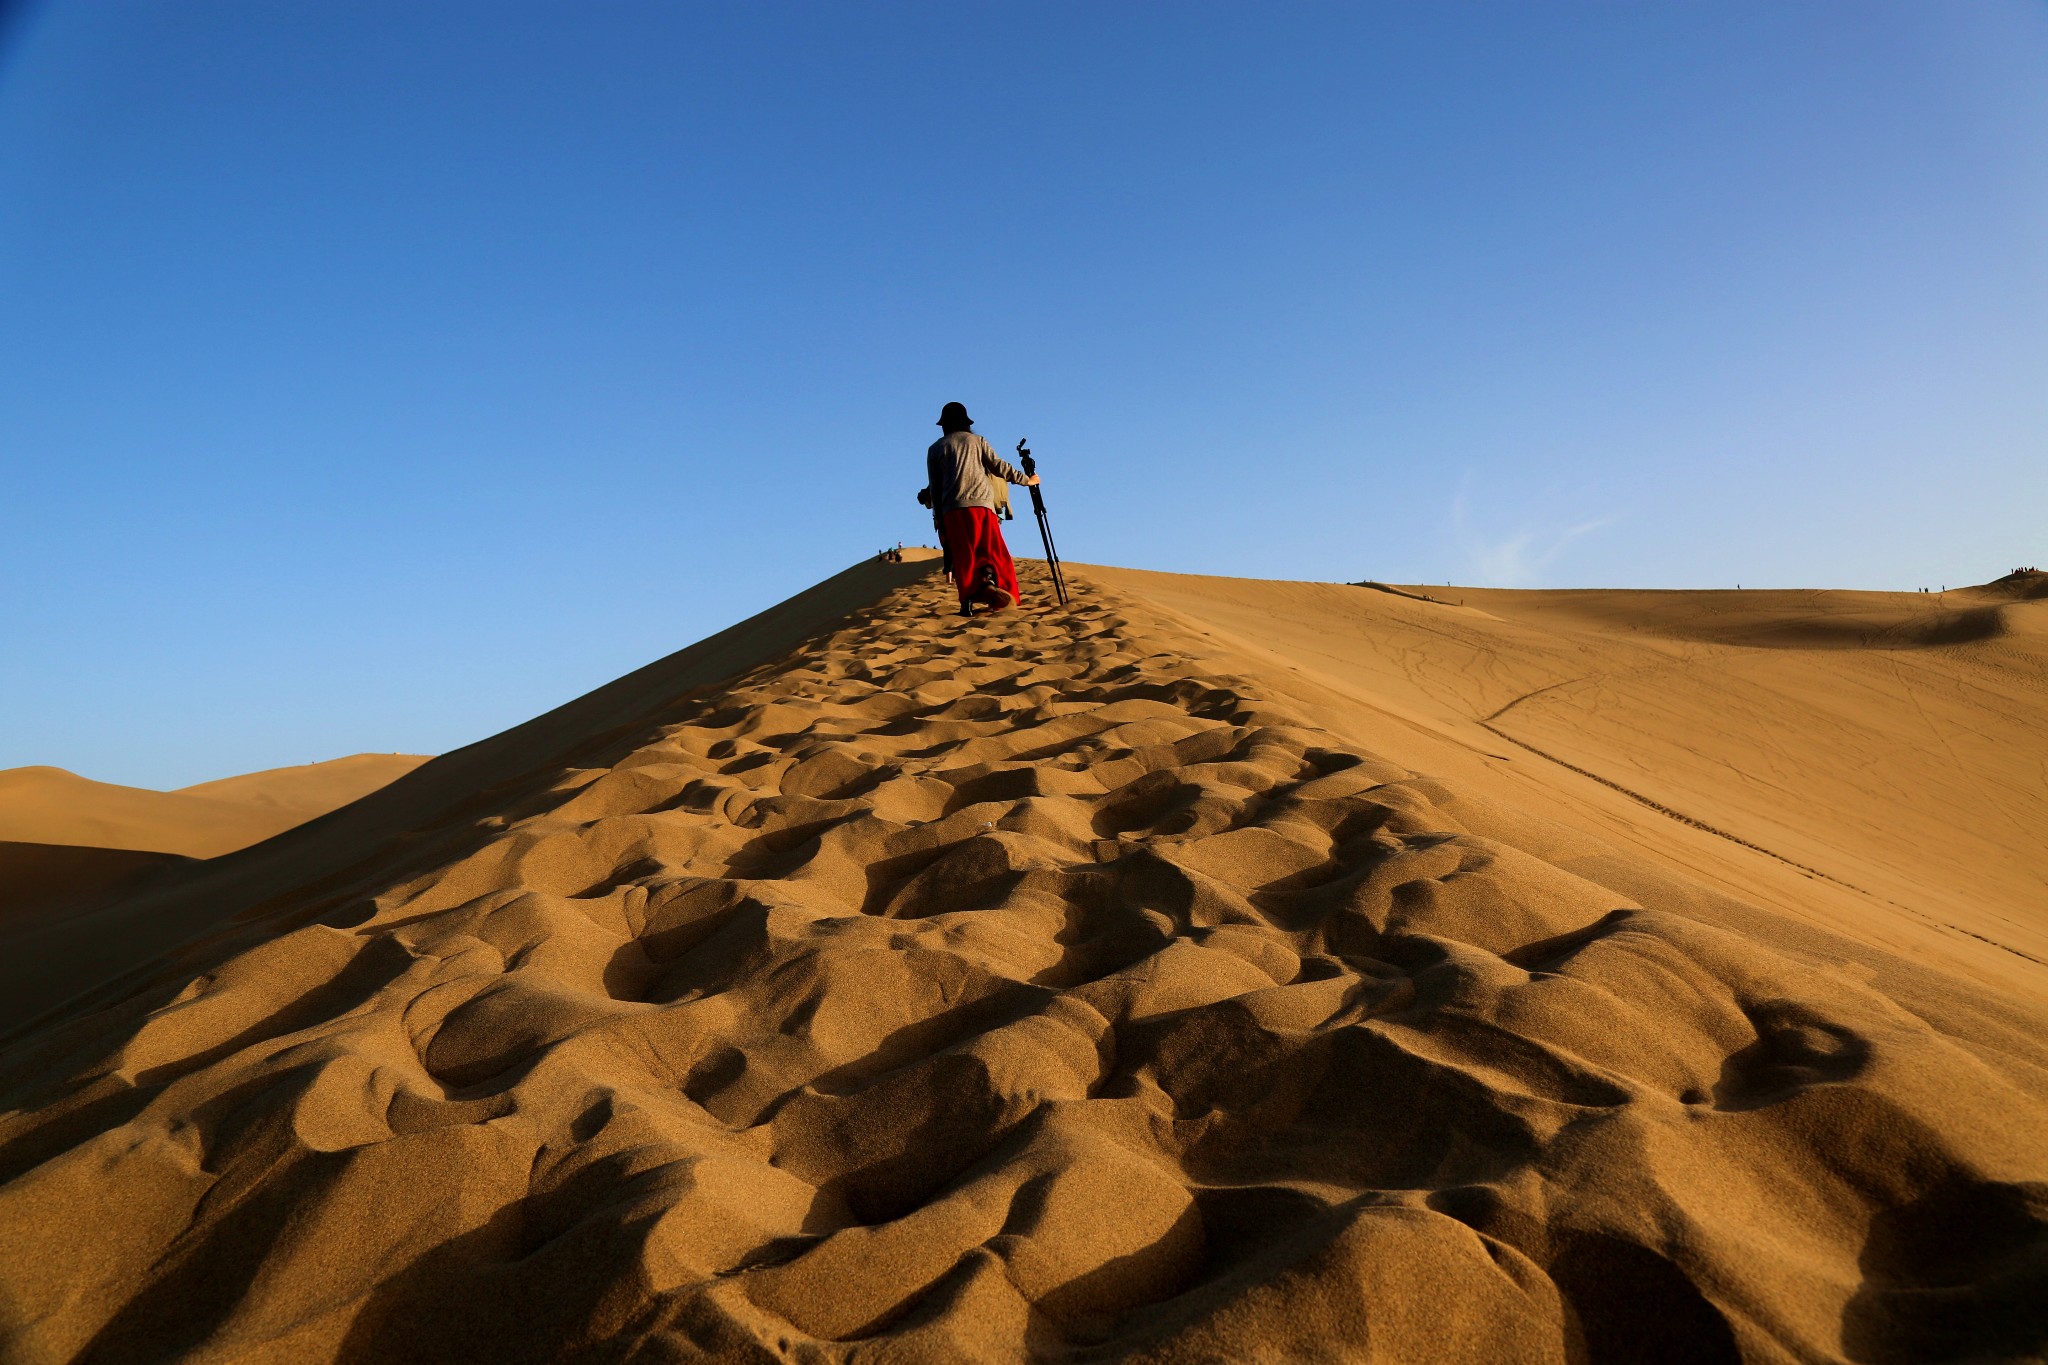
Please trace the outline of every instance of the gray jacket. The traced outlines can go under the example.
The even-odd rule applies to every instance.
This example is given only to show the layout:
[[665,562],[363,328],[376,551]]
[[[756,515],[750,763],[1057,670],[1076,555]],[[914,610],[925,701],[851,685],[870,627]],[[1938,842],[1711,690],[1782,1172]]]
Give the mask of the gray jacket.
[[997,455],[984,438],[972,432],[953,432],[929,446],[927,457],[928,481],[932,509],[937,513],[950,508],[981,507],[996,510],[999,481],[1023,485],[1026,475]]

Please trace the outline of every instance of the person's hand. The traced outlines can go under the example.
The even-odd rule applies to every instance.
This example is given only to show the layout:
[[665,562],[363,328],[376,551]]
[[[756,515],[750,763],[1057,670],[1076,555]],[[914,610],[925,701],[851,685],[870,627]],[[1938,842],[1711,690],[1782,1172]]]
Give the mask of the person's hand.
[[1024,481],[1024,486],[1030,487],[1040,485],[1040,477],[1034,474],[1026,477]]

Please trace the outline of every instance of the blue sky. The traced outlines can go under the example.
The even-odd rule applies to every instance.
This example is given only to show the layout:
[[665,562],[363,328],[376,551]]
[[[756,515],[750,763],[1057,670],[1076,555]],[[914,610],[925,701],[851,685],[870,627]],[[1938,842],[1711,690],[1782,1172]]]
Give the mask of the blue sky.
[[1030,436],[1068,558],[1201,573],[1518,585],[1919,587],[1979,581],[2048,555],[2048,7],[2016,3],[1086,4],[261,3],[44,0],[5,29],[0,78],[0,767],[48,762],[108,780],[163,787],[362,750],[442,751],[505,727],[762,608],[925,525],[912,497],[939,404],[960,398],[1000,449]]

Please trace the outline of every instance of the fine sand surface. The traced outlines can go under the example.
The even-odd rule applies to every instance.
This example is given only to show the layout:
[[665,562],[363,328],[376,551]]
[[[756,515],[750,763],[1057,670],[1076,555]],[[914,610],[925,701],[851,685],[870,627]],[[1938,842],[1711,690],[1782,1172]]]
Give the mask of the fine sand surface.
[[1548,813],[1735,896],[2048,1002],[2048,575],[1949,593],[1516,591],[1431,587],[1375,587],[1197,577],[1104,569],[1091,572],[1172,612],[1211,647],[1256,660],[1262,676],[1347,738],[1476,794]]
[[[1860,838],[1809,819],[1801,848],[1704,829],[1768,807],[1686,808],[1743,791],[1716,771],[1757,739],[1626,738],[1638,692],[1589,708],[1591,738],[1527,701],[1520,654],[1371,675],[1355,641],[1323,678],[1211,588],[1081,569],[1071,610],[1050,609],[1027,565],[1028,612],[963,622],[931,564],[873,564],[280,837],[0,939],[9,1038],[0,1069],[0,1317],[9,1361],[1809,1361],[2029,1360],[2048,1346],[2048,1039],[2029,959],[1949,925],[1955,906],[1909,901],[1938,858],[1851,866]],[[1654,810],[1599,763],[1662,763],[1657,743],[1694,756]],[[1456,773],[1425,776],[1351,733],[1372,725],[1462,756]],[[2027,641],[2021,599],[1995,630],[1917,650]],[[1551,618],[1516,627],[1538,637],[1616,636]],[[1777,755],[1788,791],[1830,748]],[[1900,798],[1864,817],[1956,821]],[[1501,701],[1452,680],[1499,668]],[[1835,933],[1881,913],[1909,929]],[[1465,647],[1427,621],[1418,648]],[[1683,639],[1694,650],[1777,647]],[[1472,620],[1521,621],[1497,603]]]
[[[94,781],[55,767],[0,769],[0,934],[28,926],[47,916],[67,916],[81,903],[115,890],[138,892],[157,885],[161,874],[189,860],[210,858],[253,845],[359,799],[428,761],[423,755],[361,754],[319,763],[257,772],[165,792]],[[31,958],[19,965],[33,972],[41,966]]]
[[190,861],[178,854],[120,849],[0,840],[0,928],[21,926],[39,915],[61,913],[77,903],[135,883],[143,876]]
[[404,754],[365,753],[309,764],[253,772],[179,789],[179,794],[274,808],[288,813],[309,812],[320,815],[361,798],[429,761],[429,756]]
[[94,781],[52,766],[0,770],[0,841],[82,846],[209,858],[254,844],[366,795],[428,761],[422,755],[360,754],[325,762],[252,773],[165,792]]

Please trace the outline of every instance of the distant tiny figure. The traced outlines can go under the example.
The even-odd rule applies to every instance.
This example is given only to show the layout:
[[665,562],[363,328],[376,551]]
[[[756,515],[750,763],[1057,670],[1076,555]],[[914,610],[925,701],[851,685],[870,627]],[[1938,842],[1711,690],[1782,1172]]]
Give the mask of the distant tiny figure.
[[963,615],[972,615],[978,606],[997,612],[1015,605],[1021,595],[1014,564],[1001,531],[996,508],[1007,503],[1007,484],[1033,486],[1040,482],[998,457],[986,440],[972,431],[972,422],[961,402],[945,403],[938,422],[944,434],[927,451],[928,485],[918,493],[918,501],[932,509],[947,567],[955,581]]

